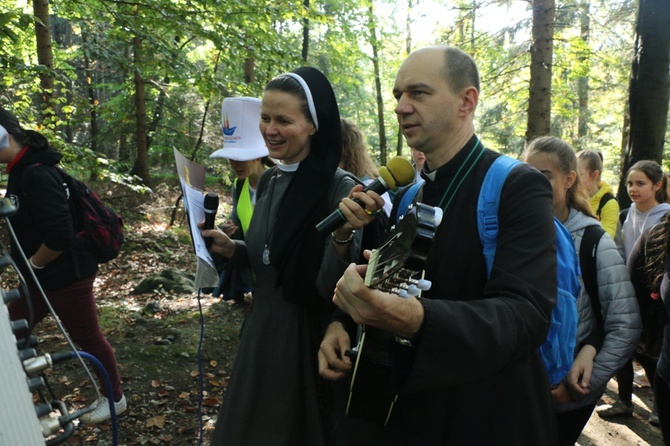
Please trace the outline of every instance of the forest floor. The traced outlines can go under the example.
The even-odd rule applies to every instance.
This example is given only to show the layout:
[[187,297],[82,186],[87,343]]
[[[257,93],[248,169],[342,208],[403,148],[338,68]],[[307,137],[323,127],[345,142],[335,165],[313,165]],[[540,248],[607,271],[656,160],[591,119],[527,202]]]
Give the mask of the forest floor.
[[[178,212],[177,225],[168,226],[179,191],[164,186],[149,196],[128,198],[114,203],[114,207],[128,212],[125,248],[119,258],[101,267],[95,285],[101,325],[116,354],[129,407],[118,419],[118,444],[130,446],[143,445],[178,445],[209,444],[217,412],[226,389],[237,347],[238,333],[251,303],[231,303],[208,295],[176,294],[166,289],[147,294],[133,294],[133,289],[146,277],[171,267],[195,274],[194,255],[182,211]],[[638,371],[636,377],[635,416],[606,421],[594,414],[579,440],[580,446],[633,445],[663,445],[660,430],[647,422],[652,394],[643,373]],[[54,398],[64,402],[70,411],[83,408],[95,400],[97,395],[81,364],[71,361],[57,365],[46,375]],[[60,444],[105,446],[114,444],[111,422],[97,425],[78,424],[73,435]],[[69,349],[53,318],[47,318],[34,333],[40,338],[39,351],[52,353]],[[616,395],[616,382],[612,381],[602,400],[610,403]]]

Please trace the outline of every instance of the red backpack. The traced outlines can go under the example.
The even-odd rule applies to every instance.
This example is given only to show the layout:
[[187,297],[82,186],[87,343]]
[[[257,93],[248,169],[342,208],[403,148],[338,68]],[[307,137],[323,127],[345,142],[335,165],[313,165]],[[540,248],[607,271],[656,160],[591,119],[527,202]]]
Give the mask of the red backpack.
[[91,249],[98,263],[105,263],[117,257],[124,240],[123,230],[124,226],[121,217],[103,203],[99,197],[83,182],[72,177],[62,170],[59,170],[70,192],[69,200],[73,212],[76,237]]

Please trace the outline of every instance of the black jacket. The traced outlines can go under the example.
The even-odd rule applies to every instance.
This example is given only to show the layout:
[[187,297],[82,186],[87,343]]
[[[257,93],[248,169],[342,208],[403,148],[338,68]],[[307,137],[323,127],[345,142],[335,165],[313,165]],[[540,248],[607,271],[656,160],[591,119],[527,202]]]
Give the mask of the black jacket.
[[[548,332],[551,312],[556,300],[556,259],[551,186],[544,176],[530,166],[521,165],[514,168],[507,179],[501,193],[498,246],[489,281],[478,233],[476,211],[477,199],[485,174],[497,154],[487,149],[453,197],[438,229],[427,260],[426,279],[432,280],[432,288],[424,294],[425,317],[416,346],[416,354],[407,379],[392,413],[381,444],[387,445],[550,445],[559,443],[547,376],[538,351]],[[433,180],[428,179],[423,189],[423,203],[437,207],[469,154],[480,149],[474,136],[462,151],[438,170]]]
[[28,260],[42,244],[53,250],[62,251],[61,255],[41,269],[35,271],[42,287],[46,290],[57,289],[70,284],[79,279],[93,275],[97,272],[97,263],[91,251],[75,239],[70,205],[68,201],[69,193],[62,177],[56,166],[62,157],[59,153],[51,149],[36,151],[29,148],[18,155],[18,161],[10,165],[7,195],[17,208],[17,212],[9,218],[18,241],[12,239],[12,257],[27,280],[31,277],[27,266],[20,255],[19,245]]

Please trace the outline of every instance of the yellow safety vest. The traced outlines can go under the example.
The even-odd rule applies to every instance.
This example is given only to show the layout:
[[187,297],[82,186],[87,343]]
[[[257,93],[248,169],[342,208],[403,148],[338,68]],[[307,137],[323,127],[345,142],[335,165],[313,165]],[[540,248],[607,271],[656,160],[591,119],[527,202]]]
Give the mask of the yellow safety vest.
[[241,224],[243,233],[246,234],[249,227],[253,212],[253,205],[251,200],[250,185],[249,179],[247,176],[244,180],[241,192],[237,201],[236,212]]

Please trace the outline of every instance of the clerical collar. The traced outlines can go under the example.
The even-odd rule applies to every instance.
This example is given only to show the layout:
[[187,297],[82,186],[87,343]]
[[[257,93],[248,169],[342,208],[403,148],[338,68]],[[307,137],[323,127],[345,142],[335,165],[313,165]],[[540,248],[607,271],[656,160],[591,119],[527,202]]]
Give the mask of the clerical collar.
[[278,168],[284,172],[296,172],[300,164],[300,162],[297,163],[291,164],[287,164],[279,163],[277,164]]
[[429,180],[432,182],[434,182],[436,178],[437,172],[437,170],[432,171],[422,170],[421,174],[424,178]]

